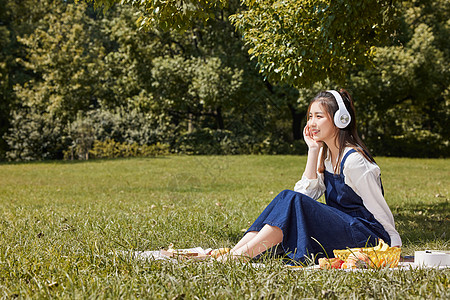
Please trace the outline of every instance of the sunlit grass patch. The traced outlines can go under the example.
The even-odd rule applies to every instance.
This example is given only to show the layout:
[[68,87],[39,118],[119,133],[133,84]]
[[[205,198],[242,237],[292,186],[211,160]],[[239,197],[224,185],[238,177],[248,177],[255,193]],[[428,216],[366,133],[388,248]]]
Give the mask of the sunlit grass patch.
[[[174,263],[136,260],[117,251],[155,250],[173,243],[178,247],[229,247],[238,241],[243,232],[276,194],[284,189],[292,188],[303,172],[306,157],[288,156],[172,156],[152,159],[127,159],[90,161],[81,163],[55,162],[0,165],[0,291],[3,298],[15,297],[46,298],[50,297],[153,298],[306,298],[449,298],[449,271],[426,270],[404,271],[383,270],[375,272],[305,271],[286,268],[283,262],[273,259],[265,260],[265,268],[256,268],[246,264],[206,262],[184,262]],[[392,210],[404,243],[403,253],[410,255],[420,249],[449,249],[449,217],[448,196],[450,163],[446,160],[379,158],[387,200]]]

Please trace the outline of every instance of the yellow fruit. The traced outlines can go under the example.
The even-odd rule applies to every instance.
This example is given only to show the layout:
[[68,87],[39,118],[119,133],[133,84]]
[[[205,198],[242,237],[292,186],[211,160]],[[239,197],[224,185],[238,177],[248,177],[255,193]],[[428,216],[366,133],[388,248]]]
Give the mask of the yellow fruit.
[[383,240],[379,239],[379,243],[376,247],[360,248],[356,248],[341,250],[334,250],[333,252],[335,257],[339,257],[347,262],[347,259],[350,258],[350,260],[358,261],[357,266],[361,265],[362,262],[364,262],[366,266],[378,268],[383,267],[397,267],[400,258],[401,248],[397,247],[391,247],[386,243]]
[[356,264],[355,261],[350,261],[352,260],[344,262],[341,266],[341,269],[352,269],[356,268]]
[[219,258],[218,257],[227,253],[230,252],[231,249],[229,248],[218,248],[220,249],[216,249],[212,251],[211,252],[211,257],[215,258]]
[[319,261],[319,267],[322,269],[339,269],[344,261],[338,258],[319,258],[318,263]]

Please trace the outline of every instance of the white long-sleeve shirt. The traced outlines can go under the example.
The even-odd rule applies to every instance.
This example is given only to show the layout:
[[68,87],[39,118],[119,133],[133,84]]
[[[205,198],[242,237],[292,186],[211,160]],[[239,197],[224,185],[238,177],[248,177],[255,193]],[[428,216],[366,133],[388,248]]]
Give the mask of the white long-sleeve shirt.
[[[375,218],[384,228],[391,238],[391,246],[401,246],[402,244],[400,236],[396,230],[393,216],[382,193],[380,174],[380,168],[376,164],[369,161],[359,152],[354,152],[348,156],[343,169],[343,174],[345,177],[345,184],[349,186],[363,201],[363,203],[367,210],[372,213]],[[309,179],[303,174],[302,178],[295,184],[294,191],[304,194],[316,200],[320,198],[325,191],[324,174],[317,172],[317,179]],[[324,163],[327,172],[334,173],[330,155],[328,155]],[[352,148],[348,147],[344,151],[343,156]],[[321,152],[319,155],[319,164],[320,160]]]

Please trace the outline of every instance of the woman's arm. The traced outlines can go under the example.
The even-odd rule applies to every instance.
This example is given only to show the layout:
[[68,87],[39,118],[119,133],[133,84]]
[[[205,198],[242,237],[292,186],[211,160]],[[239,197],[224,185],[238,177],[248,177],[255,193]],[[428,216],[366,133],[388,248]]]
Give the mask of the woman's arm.
[[400,236],[396,230],[393,215],[384,197],[381,189],[380,170],[378,166],[368,161],[359,153],[354,153],[349,156],[344,167],[345,183],[348,185],[362,198],[364,206],[373,214],[375,218],[384,228],[391,238],[391,246],[401,246],[402,242]]
[[308,154],[306,166],[301,180],[297,182],[294,188],[294,191],[304,194],[314,199],[319,199],[326,189],[323,182],[323,175],[317,173],[317,169],[319,158],[322,152],[322,143],[314,141],[312,138],[308,125],[306,125],[303,133],[305,141],[308,146]]
[[305,166],[304,176],[309,179],[317,179],[317,167],[320,149],[322,148],[323,144],[322,142],[318,142],[313,139],[308,125],[306,125],[303,132],[304,139],[308,147],[308,153],[306,167]]

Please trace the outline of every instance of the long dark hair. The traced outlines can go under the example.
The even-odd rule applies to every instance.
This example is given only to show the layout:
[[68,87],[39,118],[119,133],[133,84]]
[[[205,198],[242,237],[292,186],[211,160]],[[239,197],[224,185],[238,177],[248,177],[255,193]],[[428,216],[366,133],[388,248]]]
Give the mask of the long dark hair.
[[[356,123],[356,115],[351,95],[346,90],[342,89],[339,92],[347,109],[351,116],[351,122],[346,128],[342,129],[336,128],[338,129],[337,138],[337,145],[339,148],[338,162],[335,167],[334,173],[338,173],[340,169],[339,167],[345,147],[351,147],[362,154],[368,161],[375,163],[373,158],[368,149],[358,135]],[[307,116],[309,116],[310,109],[312,104],[317,101],[324,109],[329,118],[333,123],[334,115],[338,109],[337,101],[331,93],[326,91],[322,91],[316,95],[309,104]],[[325,169],[324,162],[327,157],[328,150],[328,146],[324,143],[322,154],[318,170],[319,172],[323,173]]]

